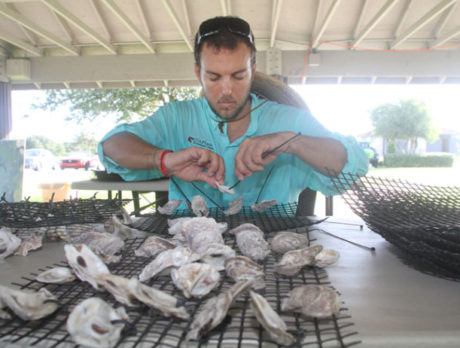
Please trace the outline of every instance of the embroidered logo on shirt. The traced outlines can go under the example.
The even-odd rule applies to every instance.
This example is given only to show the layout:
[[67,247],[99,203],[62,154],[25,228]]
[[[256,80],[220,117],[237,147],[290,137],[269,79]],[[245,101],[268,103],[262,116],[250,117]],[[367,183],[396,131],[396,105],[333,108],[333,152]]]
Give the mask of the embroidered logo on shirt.
[[187,140],[190,143],[196,146],[203,147],[210,150],[214,150],[213,145],[210,143],[204,140],[196,138],[189,136]]

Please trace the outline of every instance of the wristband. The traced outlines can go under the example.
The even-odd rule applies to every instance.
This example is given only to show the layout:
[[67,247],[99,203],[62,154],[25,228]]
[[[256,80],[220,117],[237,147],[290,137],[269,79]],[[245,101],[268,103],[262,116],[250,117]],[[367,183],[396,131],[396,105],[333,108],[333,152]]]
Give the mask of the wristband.
[[170,175],[166,172],[164,164],[164,159],[166,155],[167,154],[173,152],[170,150],[164,150],[161,154],[160,158],[159,167],[160,170],[162,174],[166,177],[171,177],[174,175]]

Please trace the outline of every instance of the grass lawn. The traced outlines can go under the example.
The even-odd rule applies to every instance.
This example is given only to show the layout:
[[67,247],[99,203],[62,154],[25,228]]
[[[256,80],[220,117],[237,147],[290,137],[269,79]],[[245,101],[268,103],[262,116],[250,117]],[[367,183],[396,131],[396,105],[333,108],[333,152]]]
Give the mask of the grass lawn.
[[460,186],[460,166],[449,168],[371,168],[368,174],[370,176],[392,179],[399,179],[410,182],[422,184],[442,186]]

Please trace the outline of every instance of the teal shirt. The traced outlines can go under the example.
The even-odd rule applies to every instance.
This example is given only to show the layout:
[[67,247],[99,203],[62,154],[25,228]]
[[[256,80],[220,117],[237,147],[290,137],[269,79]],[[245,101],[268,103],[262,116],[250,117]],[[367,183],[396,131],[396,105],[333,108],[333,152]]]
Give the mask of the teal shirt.
[[[215,120],[219,118],[210,108],[205,98],[200,98],[191,101],[171,102],[157,110],[153,115],[139,122],[119,125],[103,137],[98,146],[99,156],[107,171],[117,173],[127,181],[147,180],[161,177],[161,172],[153,170],[129,170],[119,165],[103,154],[102,143],[111,136],[120,132],[129,132],[158,147],[177,151],[192,146],[206,148],[222,156],[225,162],[225,185],[232,186],[238,179],[234,173],[234,158],[242,141],[247,138],[262,135],[285,131],[300,132],[304,135],[335,138],[347,149],[348,160],[342,172],[356,174],[361,176],[366,174],[368,169],[368,160],[366,155],[353,137],[347,137],[328,131],[306,110],[280,104],[270,101],[251,113],[251,122],[244,136],[230,143],[226,133],[226,124],[222,135]],[[241,195],[244,205],[249,206],[255,203],[261,188],[271,168],[274,167],[260,195],[259,201],[277,199],[279,204],[297,201],[299,193],[307,187],[327,195],[335,195],[337,192],[330,178],[320,173],[294,155],[280,154],[274,161],[265,167],[264,171],[255,173],[250,177],[243,180],[235,189],[236,195],[224,194],[203,182],[194,182],[196,186],[212,199],[211,201],[189,183],[173,178],[190,201],[196,195],[204,196],[209,207],[215,206],[212,200],[224,208],[228,208],[228,203]],[[174,185],[170,182],[169,199],[183,199],[181,208],[186,208],[184,198]],[[251,94],[253,108],[260,104],[263,100]]]

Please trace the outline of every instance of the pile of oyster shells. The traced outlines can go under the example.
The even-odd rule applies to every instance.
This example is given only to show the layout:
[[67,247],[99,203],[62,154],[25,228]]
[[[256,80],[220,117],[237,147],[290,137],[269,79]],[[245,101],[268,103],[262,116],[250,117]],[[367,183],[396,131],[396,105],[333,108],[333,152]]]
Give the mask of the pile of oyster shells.
[[[185,217],[168,220],[170,239],[150,235],[135,252],[135,256],[151,259],[136,277],[130,279],[111,273],[106,264],[119,262],[125,238],[146,236],[144,232],[133,229],[118,221],[115,216],[106,225],[106,232],[93,231],[84,233],[75,238],[64,236],[68,243],[64,247],[69,268],[59,267],[48,270],[38,275],[36,280],[46,283],[61,283],[73,281],[77,278],[88,283],[97,290],[109,292],[117,302],[127,307],[144,305],[160,312],[165,316],[186,320],[190,320],[190,314],[177,298],[148,284],[157,276],[167,273],[176,287],[181,290],[185,298],[206,298],[220,282],[222,271],[236,283],[232,287],[207,299],[194,317],[186,336],[186,340],[198,340],[222,322],[237,297],[246,291],[250,291],[251,307],[254,315],[275,342],[284,345],[295,343],[295,337],[287,331],[287,326],[279,315],[257,291],[264,288],[264,268],[257,262],[264,260],[271,252],[279,256],[279,261],[274,266],[274,272],[293,278],[306,266],[326,267],[336,262],[340,254],[334,250],[324,250],[321,245],[309,246],[310,242],[305,235],[289,231],[277,232],[269,244],[265,239],[264,232],[253,224],[245,223],[229,231],[226,223],[219,223],[207,216],[207,209],[202,200],[195,198],[195,209],[197,217]],[[74,307],[67,320],[67,329],[75,343],[91,347],[113,347],[118,341],[122,330],[129,319],[124,307],[114,308],[97,296],[83,301]],[[297,312],[308,317],[327,318],[340,311],[341,300],[335,290],[325,285],[302,285],[294,288],[281,303],[281,312]],[[9,317],[6,307],[24,320],[36,320],[52,313],[59,307],[58,300],[44,288],[34,294],[0,286],[0,319]],[[241,256],[223,241],[224,232],[234,236]],[[7,244],[13,246],[19,242],[7,234],[15,244]],[[164,209],[177,203],[168,202]],[[0,252],[7,253],[2,248],[0,243]]]

